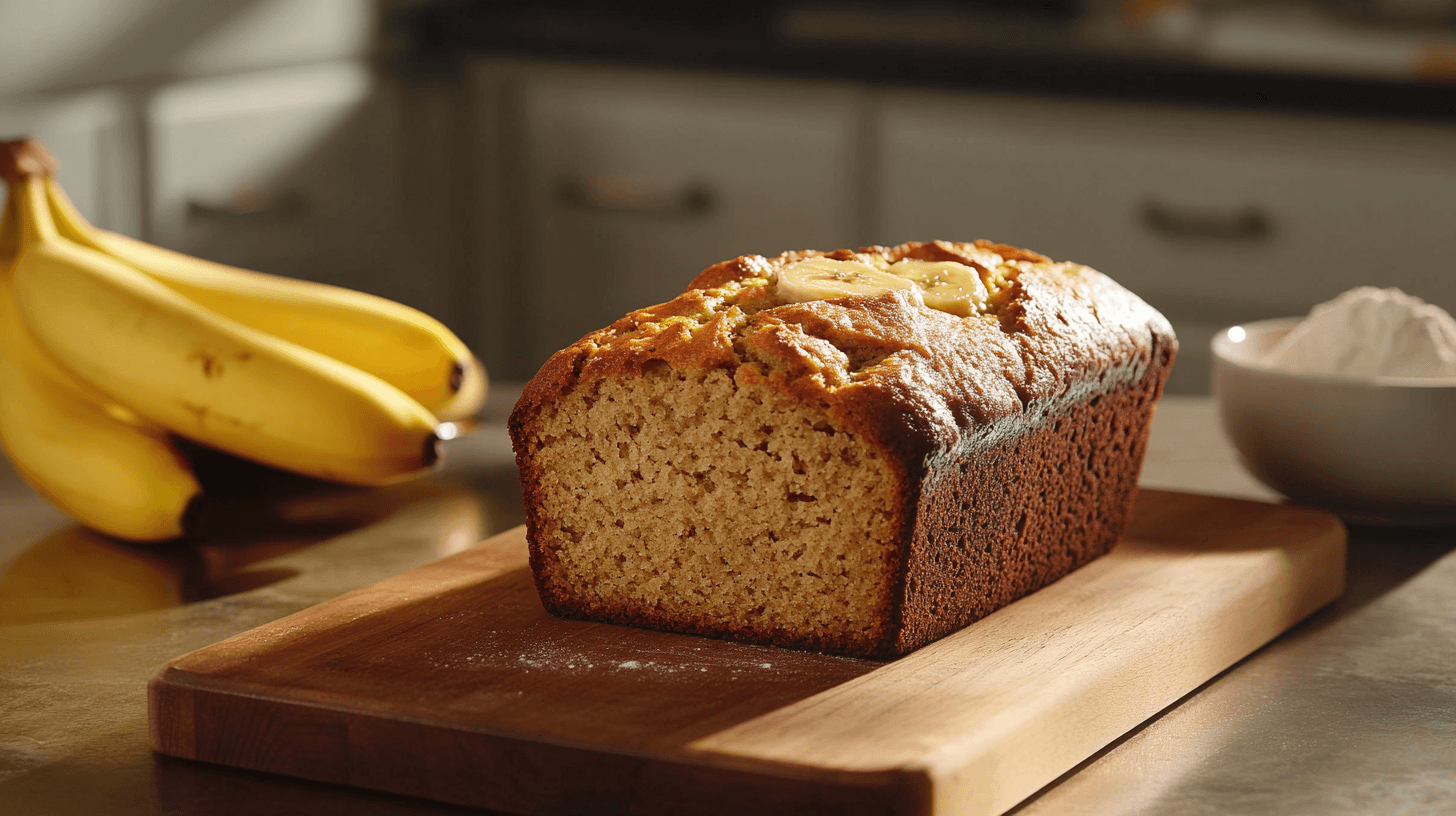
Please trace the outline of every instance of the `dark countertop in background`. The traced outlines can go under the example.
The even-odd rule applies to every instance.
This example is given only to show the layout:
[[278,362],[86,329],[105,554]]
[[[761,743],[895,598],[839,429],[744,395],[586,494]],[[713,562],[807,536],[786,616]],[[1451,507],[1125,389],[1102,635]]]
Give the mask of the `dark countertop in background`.
[[[901,87],[991,90],[1361,116],[1456,120],[1456,27],[1414,26],[1311,15],[1308,35],[1297,18],[1287,27],[1308,64],[1311,44],[1332,36],[1330,65],[1261,66],[1246,52],[1212,54],[1206,17],[1201,51],[1192,35],[1140,30],[1116,19],[1090,20],[1076,2],[1009,3],[1002,0],[974,0],[957,4],[809,4],[762,0],[731,4],[675,4],[643,0],[609,4],[589,2],[499,3],[441,0],[413,10],[407,23],[418,58],[431,59],[468,54],[599,61],[623,64],[819,79],[835,79]],[[1373,47],[1398,52],[1391,42],[1435,45],[1425,78],[1393,76],[1389,59],[1370,68],[1341,55],[1343,45],[1368,33]]]

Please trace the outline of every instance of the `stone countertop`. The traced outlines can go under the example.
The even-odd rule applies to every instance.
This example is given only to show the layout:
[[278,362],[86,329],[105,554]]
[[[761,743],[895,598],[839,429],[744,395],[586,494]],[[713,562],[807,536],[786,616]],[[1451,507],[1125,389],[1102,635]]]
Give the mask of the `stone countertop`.
[[[219,497],[198,539],[185,545],[127,546],[84,532],[36,497],[6,469],[0,478],[0,812],[50,814],[416,814],[461,812],[443,805],[166,758],[150,753],[147,731],[146,683],[174,657],[461,549],[521,521],[520,499],[504,423],[515,389],[497,385],[478,432],[450,445],[442,472],[418,482],[381,489],[338,489],[279,477]],[[1456,766],[1451,761],[1456,708],[1456,529],[1401,530],[1351,527],[1349,586],[1345,597],[1172,706],[1020,806],[1022,814],[1421,814],[1456,806]],[[1146,486],[1272,501],[1278,498],[1242,472],[1220,432],[1211,399],[1166,397],[1160,405],[1142,478]]]

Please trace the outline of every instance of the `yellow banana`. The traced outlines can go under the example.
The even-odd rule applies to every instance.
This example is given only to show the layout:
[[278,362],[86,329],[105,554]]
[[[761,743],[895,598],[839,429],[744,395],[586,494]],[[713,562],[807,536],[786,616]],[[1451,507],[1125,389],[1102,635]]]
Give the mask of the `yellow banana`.
[[211,310],[257,330],[296,343],[370,373],[398,387],[443,419],[458,419],[473,415],[483,405],[487,383],[484,369],[467,348],[445,325],[420,311],[383,298],[335,286],[260,273],[195,258],[91,226],[75,208],[54,178],[45,178],[51,211],[60,233],[71,241],[107,254],[150,275],[172,289]]
[[0,439],[17,471],[40,493],[85,525],[105,534],[132,540],[164,540],[182,535],[185,510],[201,490],[186,463],[162,429],[127,420],[125,408],[110,406],[59,367],[37,345],[19,316],[11,285],[11,269],[19,240],[14,186],[0,226]]
[[105,254],[61,237],[53,221],[43,173],[17,178],[21,252],[12,269],[18,310],[42,347],[78,379],[171,432],[236,455],[317,478],[357,484],[384,484],[428,469],[438,457],[436,418],[413,398],[379,378],[320,353],[259,331],[198,304],[146,274]]

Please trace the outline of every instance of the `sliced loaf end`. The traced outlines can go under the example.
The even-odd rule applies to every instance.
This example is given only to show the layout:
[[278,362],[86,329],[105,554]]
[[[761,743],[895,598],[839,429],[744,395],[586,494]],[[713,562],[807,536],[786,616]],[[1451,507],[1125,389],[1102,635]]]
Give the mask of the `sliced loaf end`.
[[540,474],[533,554],[542,599],[557,614],[805,648],[868,655],[889,639],[893,586],[901,556],[895,470],[880,452],[834,423],[826,410],[791,401],[763,384],[738,383],[727,369],[686,372],[664,368],[627,382],[609,377],[579,386],[537,418],[539,446],[531,455]]

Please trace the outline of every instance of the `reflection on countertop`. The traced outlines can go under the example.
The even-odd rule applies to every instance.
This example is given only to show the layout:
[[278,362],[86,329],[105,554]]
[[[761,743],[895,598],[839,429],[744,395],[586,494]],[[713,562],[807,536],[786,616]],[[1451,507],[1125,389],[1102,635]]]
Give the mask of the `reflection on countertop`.
[[[8,467],[0,481],[1,512],[8,522],[0,542],[0,626],[100,619],[167,610],[186,610],[202,603],[265,589],[285,595],[325,596],[461,550],[486,537],[524,521],[513,459],[503,421],[520,390],[518,385],[496,385],[475,432],[447,444],[443,467],[429,478],[388,487],[370,488],[329,484],[222,457],[203,455],[194,463],[208,491],[196,510],[187,540],[157,544],[136,544],[110,539],[71,522],[27,489]],[[394,554],[372,564],[385,549]]]

